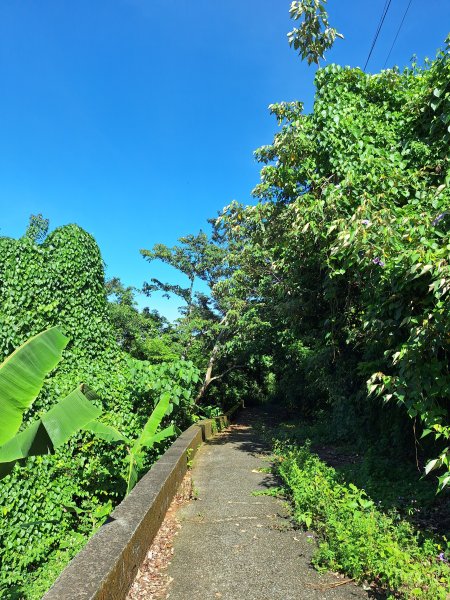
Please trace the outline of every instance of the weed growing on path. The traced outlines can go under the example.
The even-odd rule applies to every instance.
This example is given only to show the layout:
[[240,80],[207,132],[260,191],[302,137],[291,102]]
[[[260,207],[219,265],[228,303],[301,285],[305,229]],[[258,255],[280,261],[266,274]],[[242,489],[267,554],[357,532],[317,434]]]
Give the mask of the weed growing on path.
[[252,496],[269,496],[279,498],[284,498],[285,496],[285,488],[281,487],[276,486],[278,487],[273,487],[263,490],[256,490],[252,492]]

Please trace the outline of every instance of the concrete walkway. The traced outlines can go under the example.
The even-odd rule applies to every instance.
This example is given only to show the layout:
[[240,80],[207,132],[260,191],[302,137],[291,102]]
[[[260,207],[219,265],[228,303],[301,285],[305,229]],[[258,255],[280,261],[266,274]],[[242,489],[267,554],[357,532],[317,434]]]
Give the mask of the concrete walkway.
[[272,476],[260,471],[270,466],[268,450],[252,427],[252,412],[244,411],[240,421],[202,447],[196,457],[192,473],[195,493],[199,496],[179,511],[181,529],[175,539],[173,559],[168,569],[168,575],[173,578],[167,597],[171,600],[289,600],[307,599],[346,600],[367,599],[367,593],[352,583],[331,587],[344,581],[331,574],[321,576],[309,566],[315,541],[304,532],[293,529],[288,517],[288,510],[282,501],[270,496],[254,496],[252,492],[266,490],[276,484]]

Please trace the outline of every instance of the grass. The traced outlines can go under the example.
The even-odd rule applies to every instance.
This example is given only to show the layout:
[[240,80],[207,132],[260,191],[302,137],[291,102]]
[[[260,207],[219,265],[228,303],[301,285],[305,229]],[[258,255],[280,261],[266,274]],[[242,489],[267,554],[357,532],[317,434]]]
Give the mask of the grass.
[[276,428],[266,430],[266,436],[279,441],[299,446],[310,440],[312,449],[327,464],[331,466],[343,476],[344,480],[364,490],[381,509],[387,512],[394,511],[414,525],[450,537],[450,508],[448,500],[448,493],[436,494],[436,481],[431,477],[423,478],[414,463],[391,456],[388,449],[384,449],[380,446],[367,448],[363,451],[355,451],[354,447],[347,444],[333,442],[325,425],[321,422],[310,425],[293,421],[279,424]]
[[387,514],[379,508],[366,492],[351,483],[346,483],[334,468],[328,466],[310,451],[309,443],[301,447],[278,444],[276,450],[279,460],[275,462],[276,473],[280,476],[293,503],[295,520],[309,529],[317,531],[319,546],[312,562],[317,568],[343,572],[357,581],[371,581],[376,588],[386,591],[389,598],[433,600],[446,600],[450,593],[450,569],[447,562],[448,546],[445,541],[417,530],[407,521],[397,517],[395,513]]
[[291,501],[294,519],[301,527],[315,530],[318,546],[312,562],[317,569],[338,571],[359,582],[369,582],[375,591],[383,593],[387,598],[427,600],[448,600],[450,596],[449,546],[445,535],[437,535],[448,529],[445,515],[448,496],[436,495],[435,481],[421,478],[414,464],[399,460],[378,448],[369,448],[360,453],[353,447],[333,444],[326,426],[321,423],[306,425],[293,420],[274,426],[260,422],[259,427],[266,438],[271,440],[275,449],[274,471],[284,487],[284,493]]

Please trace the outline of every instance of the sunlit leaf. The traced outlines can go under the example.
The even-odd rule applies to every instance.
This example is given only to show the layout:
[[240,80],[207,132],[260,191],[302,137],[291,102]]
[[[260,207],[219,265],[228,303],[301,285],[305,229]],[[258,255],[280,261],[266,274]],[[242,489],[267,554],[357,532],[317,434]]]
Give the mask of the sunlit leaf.
[[0,366],[0,445],[4,444],[16,434],[20,427],[24,412],[30,407],[40,391],[45,377],[57,364],[61,358],[63,350],[69,341],[67,337],[63,335],[56,326],[31,338],[10,355]]

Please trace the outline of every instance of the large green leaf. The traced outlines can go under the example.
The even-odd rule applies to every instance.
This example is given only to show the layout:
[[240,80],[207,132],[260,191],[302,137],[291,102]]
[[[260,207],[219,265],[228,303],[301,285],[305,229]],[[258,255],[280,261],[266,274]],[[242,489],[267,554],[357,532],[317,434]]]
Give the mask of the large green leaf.
[[147,421],[139,437],[134,444],[133,451],[138,451],[143,446],[148,446],[151,439],[155,434],[169,408],[170,402],[170,394],[167,392],[162,394],[160,400]]
[[11,472],[16,462],[28,456],[46,454],[52,452],[52,446],[51,441],[41,421],[40,419],[30,425],[27,429],[15,436],[4,445],[0,447],[0,480]]
[[67,337],[62,334],[58,328],[54,327],[31,338],[8,357],[0,366],[0,446],[11,439],[18,431],[22,422],[23,414],[31,405],[39,393],[45,377],[57,364],[61,358],[63,350],[69,341]]
[[166,428],[157,434],[156,432],[168,410],[170,406],[170,394],[166,392],[162,394],[160,400],[147,421],[139,437],[135,442],[133,446],[129,451],[128,461],[127,486],[127,495],[137,482],[138,478],[139,470],[142,464],[142,447],[150,448],[156,443],[176,433],[176,428],[172,425]]
[[0,463],[12,463],[32,455],[41,454],[46,454],[52,451],[53,445],[49,436],[41,420],[39,419],[26,428],[26,429],[15,436],[0,448]]
[[99,438],[104,440],[108,442],[122,442],[130,444],[132,442],[119,431],[115,428],[109,425],[103,423],[99,421],[92,421],[85,426],[84,429],[95,434]]
[[168,426],[168,427],[157,433],[153,436],[144,440],[146,441],[141,442],[143,447],[151,448],[154,444],[160,442],[169,437],[176,435],[178,429],[173,425]]
[[82,429],[90,422],[98,418],[102,410],[89,401],[81,391],[83,386],[73,391],[42,416],[42,420],[55,448],[65,443],[73,434]]
[[75,433],[84,428],[101,414],[101,409],[92,404],[83,394],[80,386],[59,402],[40,418],[0,447],[0,479],[8,474],[16,462],[31,456],[52,453],[54,449],[62,445]]

